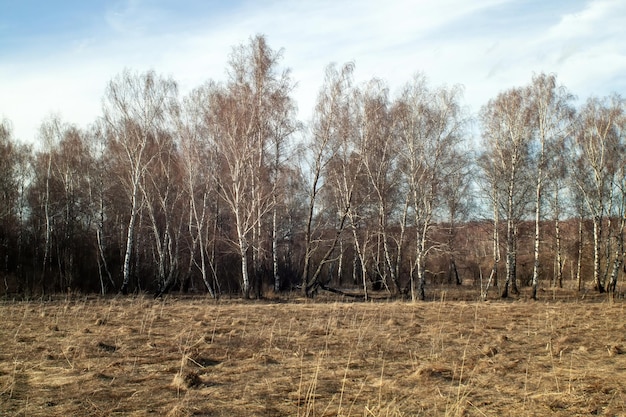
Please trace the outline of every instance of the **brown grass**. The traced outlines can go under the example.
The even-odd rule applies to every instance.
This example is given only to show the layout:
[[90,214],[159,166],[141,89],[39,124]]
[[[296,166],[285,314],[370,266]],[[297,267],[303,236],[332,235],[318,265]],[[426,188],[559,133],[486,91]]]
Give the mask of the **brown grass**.
[[239,302],[168,298],[163,302],[141,297],[104,299],[87,298],[52,302],[17,302],[0,305],[0,415],[35,416],[142,416],[146,415],[194,416],[466,416],[626,415],[626,313],[623,302],[561,302],[503,302],[437,301],[425,303],[378,302],[374,303],[312,303],[301,300],[285,303]]

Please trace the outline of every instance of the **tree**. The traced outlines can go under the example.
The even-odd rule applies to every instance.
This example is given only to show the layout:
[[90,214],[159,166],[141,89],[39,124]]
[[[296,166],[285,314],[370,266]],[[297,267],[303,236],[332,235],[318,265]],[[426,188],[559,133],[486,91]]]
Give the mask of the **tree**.
[[[491,100],[481,110],[483,153],[481,166],[486,172],[485,178],[493,182],[491,186],[493,195],[494,212],[503,208],[506,219],[506,279],[501,289],[501,297],[508,297],[510,285],[514,293],[518,291],[516,282],[517,228],[529,203],[528,194],[530,183],[529,176],[531,144],[534,128],[534,120],[528,90],[521,88],[514,88],[499,94],[496,98]],[[497,227],[497,219],[493,227]],[[498,212],[495,216],[500,217]]]
[[441,249],[441,245],[431,239],[432,232],[436,225],[436,215],[445,202],[443,184],[452,178],[451,173],[458,170],[460,147],[464,138],[465,121],[459,102],[461,91],[459,87],[447,88],[443,87],[430,91],[423,76],[416,76],[413,81],[406,86],[399,101],[398,133],[404,150],[401,157],[402,176],[407,191],[407,198],[405,205],[412,215],[412,226],[415,232],[415,245],[411,268],[411,300],[425,300],[426,264],[428,255],[435,250]]
[[[241,260],[242,290],[245,297],[249,297],[252,288],[248,268],[248,255],[252,256],[252,266],[256,292],[260,296],[260,278],[262,259],[268,246],[263,228],[266,215],[272,213],[277,200],[280,153],[284,141],[295,129],[294,115],[295,107],[290,96],[293,86],[288,70],[279,71],[278,65],[282,56],[282,51],[276,52],[271,49],[263,36],[256,36],[247,44],[234,48],[229,62],[228,83],[215,94],[211,105],[213,113],[211,125],[224,175],[219,181],[220,195],[230,209],[235,219],[237,238],[236,242]],[[268,153],[273,154],[273,158],[268,158]],[[273,272],[276,281],[277,269]],[[273,241],[277,238],[274,230]]]
[[[624,113],[624,102],[620,97],[614,96],[606,99],[590,98],[580,112],[578,124],[578,132],[574,139],[570,157],[574,168],[572,173],[575,184],[583,199],[587,210],[592,217],[593,227],[593,246],[594,260],[593,277],[595,289],[601,293],[606,290],[606,283],[609,261],[607,255],[605,272],[602,272],[602,244],[609,225],[605,224],[606,217],[611,215],[614,201],[616,179],[621,167],[624,163],[623,156],[623,130],[620,122]],[[610,234],[605,245],[608,254],[610,251]]]
[[[215,144],[209,130],[210,116],[210,110],[206,107],[212,102],[211,96],[215,91],[215,84],[208,83],[191,92],[183,101],[183,105],[177,123],[177,134],[179,139],[181,160],[183,175],[183,183],[189,203],[188,230],[191,238],[188,269],[188,275],[194,266],[200,270],[202,280],[207,290],[213,298],[219,293],[219,282],[217,276],[215,261],[215,247],[217,220],[219,213],[219,207],[217,193],[216,171],[217,163]],[[213,234],[209,233],[209,222],[213,219]],[[199,263],[196,257],[196,247],[199,251]],[[210,246],[213,250],[209,251]],[[211,276],[209,280],[209,271]]]
[[89,210],[89,188],[90,172],[93,168],[94,163],[88,148],[84,133],[74,126],[65,125],[61,133],[61,138],[55,148],[48,150],[51,154],[52,166],[51,178],[55,185],[54,194],[51,196],[55,226],[56,253],[59,270],[59,287],[64,288],[71,288],[76,286],[77,282],[86,271],[86,265],[80,265],[75,261],[87,252],[84,246],[88,241],[88,235],[93,219]]
[[[571,103],[573,97],[563,86],[557,86],[556,75],[547,75],[543,73],[533,77],[529,92],[532,109],[532,125],[536,128],[535,139],[535,151],[533,156],[535,171],[535,222],[534,257],[531,298],[536,299],[540,270],[540,244],[541,240],[540,226],[542,218],[545,182],[551,178],[558,179],[558,170],[562,167],[558,160],[559,152],[563,149],[562,144],[571,132],[571,124],[574,113]],[[557,245],[560,245],[560,239],[557,216],[556,227]],[[560,275],[563,265],[558,265]],[[554,193],[558,199],[558,188]]]
[[26,226],[25,218],[26,214],[26,188],[31,176],[31,159],[32,151],[30,147],[19,143],[13,138],[12,127],[9,120],[3,119],[0,123],[0,274],[3,278],[5,291],[10,291],[9,275],[17,274],[18,289],[24,279],[22,264],[27,262],[23,257],[24,238]]
[[[363,289],[364,299],[368,300],[368,246],[371,242],[370,224],[367,212],[370,201],[371,193],[370,185],[365,176],[364,161],[370,134],[370,122],[364,114],[360,114],[364,108],[360,91],[355,88],[342,107],[338,116],[338,125],[337,134],[338,146],[328,165],[327,178],[333,186],[327,188],[327,198],[331,198],[336,208],[336,212],[342,217],[347,216],[341,224],[348,220],[348,225],[352,235],[355,257],[355,265],[353,272],[356,282],[360,281]],[[361,278],[357,279],[357,260]]]
[[[372,229],[377,231],[378,248],[375,252],[374,265],[385,287],[389,290],[387,275],[391,278],[392,292],[398,294],[401,290],[399,282],[404,236],[402,235],[395,239],[395,257],[393,250],[394,239],[390,229],[391,223],[390,219],[399,208],[401,200],[399,196],[400,172],[398,166],[398,162],[400,154],[399,138],[394,131],[394,117],[393,106],[389,99],[387,86],[381,80],[372,80],[365,87],[360,96],[360,104],[361,146],[364,172],[370,189],[372,210],[376,213],[376,222],[372,221]],[[382,261],[378,258],[382,249]]]
[[[330,226],[324,220],[331,220],[322,215],[325,210],[319,207],[321,193],[331,187],[328,173],[329,165],[341,143],[339,139],[341,133],[343,120],[342,116],[348,103],[352,80],[353,64],[345,64],[339,71],[334,65],[327,66],[324,84],[318,95],[310,131],[310,137],[305,154],[308,164],[306,171],[310,173],[310,179],[307,185],[308,200],[304,234],[304,254],[301,283],[303,293],[307,296],[311,296],[322,284],[320,277],[323,267],[329,260],[336,247],[346,222],[347,212],[345,208],[337,214],[337,221],[335,225],[332,240],[328,245],[313,273],[312,259],[315,254],[322,246],[322,237],[324,230]],[[324,208],[331,210],[329,206]]]
[[620,269],[624,263],[624,258],[625,254],[624,247],[624,236],[626,225],[626,156],[626,137],[623,132],[626,132],[626,118],[622,115],[619,122],[620,124],[619,128],[620,142],[618,150],[621,156],[615,182],[616,190],[615,215],[618,224],[614,232],[615,246],[611,270],[607,289],[614,297],[617,286],[617,282]]
[[61,138],[62,134],[61,120],[57,117],[52,117],[40,126],[40,134],[44,144],[44,151],[40,153],[36,161],[36,166],[42,167],[38,176],[43,183],[43,194],[40,199],[40,204],[43,210],[45,224],[43,257],[41,275],[41,291],[44,295],[47,288],[46,271],[48,267],[49,259],[51,248],[52,222],[52,214],[50,194],[52,167],[52,159],[53,155],[52,151],[56,144]]
[[487,200],[491,207],[493,216],[492,223],[492,237],[491,241],[493,262],[489,277],[483,287],[482,276],[482,271],[480,271],[481,285],[481,299],[486,300],[489,289],[492,283],[496,286],[498,285],[498,271],[501,258],[500,237],[500,211],[501,192],[499,179],[500,175],[498,164],[492,157],[493,155],[484,151],[479,156],[477,162],[480,169],[481,175],[480,181],[483,185],[483,190],[488,196]]
[[150,222],[153,239],[153,249],[156,253],[154,257],[156,258],[158,291],[156,296],[160,296],[171,288],[178,276],[179,268],[179,245],[184,213],[181,185],[181,164],[172,131],[159,131],[156,135],[149,153],[155,153],[152,161],[147,167],[144,180],[139,183],[146,211]]
[[95,239],[97,251],[96,258],[100,288],[100,294],[105,295],[108,289],[108,284],[115,289],[115,283],[109,267],[109,261],[107,258],[107,253],[109,238],[107,231],[106,223],[107,213],[111,210],[108,204],[107,198],[107,194],[111,187],[107,179],[113,177],[107,170],[106,151],[106,139],[102,123],[97,122],[92,126],[91,130],[86,136],[87,144],[93,162],[89,173],[88,184],[89,207],[94,225]]
[[473,165],[473,159],[475,156],[470,150],[460,148],[454,155],[456,162],[454,168],[449,171],[448,176],[445,181],[441,183],[443,199],[443,205],[442,210],[445,214],[448,229],[447,234],[446,250],[449,256],[448,277],[448,283],[462,284],[457,265],[458,249],[455,244],[459,231],[468,220],[473,210],[473,199],[471,194],[476,184],[472,181],[475,171]]
[[175,81],[157,76],[153,71],[137,74],[126,70],[108,83],[104,101],[104,119],[111,152],[115,154],[118,161],[117,172],[130,203],[123,267],[123,281],[119,292],[126,293],[130,284],[131,272],[131,259],[135,242],[136,224],[142,204],[141,185],[150,164],[157,154],[150,152],[150,145],[156,140],[169,113],[176,107],[177,97],[177,87]]

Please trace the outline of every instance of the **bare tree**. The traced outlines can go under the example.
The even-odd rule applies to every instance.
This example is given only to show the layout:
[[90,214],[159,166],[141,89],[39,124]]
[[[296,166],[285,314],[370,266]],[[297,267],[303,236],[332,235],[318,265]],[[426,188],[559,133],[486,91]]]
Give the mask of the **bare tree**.
[[[578,133],[575,137],[571,152],[571,158],[574,169],[572,173],[575,184],[593,221],[593,242],[594,260],[593,277],[595,289],[600,292],[604,292],[609,263],[607,258],[605,273],[602,272],[602,243],[608,227],[605,223],[606,216],[611,214],[614,196],[616,175],[623,164],[620,140],[621,134],[619,123],[624,111],[623,101],[617,96],[601,100],[597,98],[590,98],[580,112],[580,117]],[[610,235],[606,247],[608,252],[610,245]]]
[[338,219],[331,243],[327,247],[317,266],[313,272],[311,262],[314,255],[321,247],[323,230],[327,227],[325,223],[315,222],[325,217],[320,215],[324,210],[320,206],[320,193],[329,187],[330,180],[327,175],[330,162],[337,151],[340,144],[339,138],[342,127],[342,115],[348,102],[351,89],[352,75],[354,68],[353,64],[346,64],[338,71],[336,67],[332,65],[327,67],[324,85],[319,93],[310,132],[310,141],[305,151],[308,164],[307,170],[310,174],[310,180],[308,184],[308,203],[304,234],[304,256],[301,283],[303,293],[308,296],[312,295],[322,284],[320,277],[323,266],[328,262],[338,243],[340,236],[344,229],[347,213],[345,209],[337,215]]
[[43,174],[44,191],[41,200],[45,222],[45,230],[44,247],[41,277],[41,288],[42,294],[45,294],[47,285],[46,272],[48,265],[51,247],[52,223],[52,214],[50,196],[50,189],[51,185],[53,149],[61,139],[62,133],[61,121],[58,117],[52,116],[49,120],[43,123],[40,128],[40,133],[45,149],[41,154],[40,160],[45,164],[45,174]]
[[9,269],[9,248],[10,244],[9,231],[9,226],[11,222],[16,220],[15,214],[17,195],[17,185],[15,180],[13,159],[14,155],[14,145],[12,135],[12,129],[9,121],[4,119],[0,121],[0,266],[0,272],[4,279],[5,292],[9,290],[9,285],[7,280]]
[[108,243],[105,222],[106,215],[109,208],[107,205],[106,196],[108,189],[110,188],[106,179],[110,175],[107,173],[106,156],[106,139],[102,124],[101,122],[97,122],[92,127],[91,131],[86,136],[87,144],[93,162],[87,178],[88,184],[88,196],[92,219],[95,229],[95,236],[97,251],[96,258],[101,294],[105,296],[109,284],[115,289],[115,283],[113,279],[106,254]]
[[[393,249],[394,240],[390,231],[390,218],[399,207],[401,200],[399,196],[400,173],[398,167],[398,162],[401,151],[398,138],[393,129],[393,120],[394,114],[386,86],[381,80],[372,80],[363,89],[360,95],[360,110],[361,114],[359,118],[363,167],[371,194],[369,203],[376,214],[376,221],[370,219],[371,227],[377,234],[378,248],[374,252],[374,265],[385,287],[397,294],[401,291],[399,279],[400,273],[402,242],[405,238],[401,235],[395,239],[395,257]],[[388,274],[391,281],[391,290],[387,278]],[[382,261],[378,258],[382,250]]]
[[92,220],[88,206],[89,175],[94,163],[88,148],[85,133],[74,126],[64,125],[61,140],[57,143],[55,148],[50,150],[52,157],[52,178],[57,186],[56,194],[51,199],[56,203],[49,206],[56,207],[53,217],[59,219],[55,221],[56,235],[56,253],[59,270],[60,288],[72,288],[78,278],[79,269],[76,264],[76,258],[80,258],[81,243],[85,242]]
[[[534,257],[531,298],[536,299],[540,272],[540,244],[542,239],[540,227],[542,218],[545,182],[550,178],[556,178],[555,170],[559,168],[558,153],[562,148],[562,144],[571,131],[574,110],[570,104],[574,97],[563,87],[557,85],[556,75],[539,74],[533,77],[529,92],[534,120],[532,124],[536,129],[535,139],[538,143],[534,157],[535,175],[535,222]],[[560,245],[558,223],[558,219],[556,224],[557,242]],[[556,194],[558,198],[558,189]]]
[[400,112],[398,130],[404,150],[401,163],[405,183],[408,191],[406,205],[409,209],[413,218],[412,226],[415,231],[415,245],[411,268],[411,300],[425,300],[426,264],[428,255],[435,250],[441,249],[441,245],[431,240],[431,233],[437,222],[436,215],[444,203],[443,192],[445,188],[440,183],[450,180],[450,171],[456,171],[458,164],[458,148],[464,138],[465,121],[459,103],[461,92],[459,87],[448,88],[442,87],[431,91],[427,86],[424,77],[416,76],[414,80],[406,86],[399,102]]
[[157,154],[149,152],[150,145],[159,133],[163,122],[172,108],[176,106],[177,86],[173,80],[161,78],[151,71],[141,74],[134,74],[127,70],[111,81],[107,86],[104,103],[104,119],[111,149],[119,155],[120,165],[119,177],[129,199],[130,205],[123,268],[123,280],[120,292],[126,293],[130,284],[131,272],[131,260],[135,242],[136,224],[142,204],[141,185],[150,164]]
[[483,185],[483,192],[489,196],[486,199],[491,206],[493,218],[492,221],[492,253],[493,261],[490,273],[486,283],[482,283],[482,271],[480,272],[481,284],[481,299],[486,300],[491,285],[498,286],[498,271],[501,258],[500,241],[500,203],[501,199],[500,178],[499,168],[497,162],[492,158],[490,153],[484,152],[478,156],[477,162],[480,169],[481,175],[480,181]]
[[[0,259],[5,273],[4,277],[5,291],[9,288],[7,276],[14,269],[17,280],[17,289],[22,291],[33,290],[32,286],[28,283],[30,274],[25,274],[24,270],[30,259],[24,257],[25,244],[28,236],[27,220],[29,216],[28,187],[33,183],[33,160],[32,146],[20,143],[13,137],[11,123],[4,118],[0,123]],[[14,261],[13,267],[9,264]]]
[[157,134],[149,152],[155,154],[152,163],[148,165],[144,179],[139,183],[143,198],[145,210],[150,221],[156,258],[158,291],[155,296],[160,296],[171,288],[177,278],[179,261],[178,250],[183,219],[182,193],[180,184],[181,168],[180,158],[170,132],[160,130]]
[[448,228],[447,235],[446,249],[449,257],[448,278],[448,282],[458,285],[462,284],[457,265],[458,249],[455,244],[459,231],[468,220],[473,210],[473,198],[472,196],[473,188],[476,184],[472,181],[475,171],[472,163],[475,156],[471,150],[462,148],[454,151],[454,155],[456,162],[454,168],[449,171],[448,176],[441,184],[443,191],[443,205],[442,210],[445,214]]
[[[217,164],[215,146],[206,122],[210,119],[210,110],[206,108],[211,102],[210,96],[215,90],[215,86],[212,82],[194,90],[183,100],[183,108],[177,121],[177,132],[180,143],[180,151],[184,173],[183,183],[186,189],[189,209],[188,231],[191,237],[188,274],[195,265],[200,271],[203,283],[212,297],[216,297],[219,292],[219,283],[216,270],[214,249],[209,257],[209,246],[215,247],[215,233],[211,234],[211,241],[207,240],[211,215],[215,227],[219,213],[215,178],[218,176],[214,172]],[[196,246],[199,251],[199,264],[196,258]],[[213,217],[211,207],[215,207]]]
[[[527,89],[517,88],[501,93],[481,110],[483,149],[483,170],[486,166],[490,171],[486,177],[492,181],[494,211],[503,207],[506,218],[506,279],[501,289],[501,297],[508,297],[510,285],[514,293],[518,291],[516,281],[517,225],[525,213],[529,201],[527,197],[529,189],[530,148],[534,128],[531,107]],[[498,244],[495,238],[493,244]],[[493,225],[497,227],[497,220]]]
[[29,146],[21,144],[14,139],[10,120],[2,119],[0,123],[0,273],[3,277],[5,291],[10,291],[8,278],[14,271],[18,280],[18,287],[22,287],[23,271],[22,265],[27,261],[23,257],[24,236],[26,227],[25,221],[27,206],[26,196],[27,192],[27,186],[31,181],[31,157],[32,151]]
[[623,133],[626,131],[623,119],[620,128],[621,135],[619,148],[619,152],[622,156],[619,170],[617,174],[615,186],[616,186],[616,199],[614,216],[618,219],[616,229],[613,234],[615,241],[615,246],[611,270],[607,287],[608,292],[614,296],[616,291],[618,278],[621,268],[624,263],[625,252],[624,247],[624,236],[626,225],[626,158],[623,157],[626,152],[626,138]]
[[[272,213],[278,188],[276,161],[280,162],[280,152],[284,141],[295,129],[293,118],[295,108],[290,96],[293,86],[288,69],[280,72],[278,67],[283,51],[276,52],[271,49],[263,36],[256,36],[247,44],[234,48],[229,63],[229,81],[214,97],[212,127],[226,176],[219,184],[220,193],[234,215],[237,232],[237,245],[241,259],[242,291],[245,297],[249,297],[252,288],[248,268],[248,256],[251,255],[255,290],[260,295],[260,278],[262,258],[268,245],[263,230],[265,216]],[[273,158],[268,158],[268,148],[274,153]],[[270,178],[274,166],[274,185]]]

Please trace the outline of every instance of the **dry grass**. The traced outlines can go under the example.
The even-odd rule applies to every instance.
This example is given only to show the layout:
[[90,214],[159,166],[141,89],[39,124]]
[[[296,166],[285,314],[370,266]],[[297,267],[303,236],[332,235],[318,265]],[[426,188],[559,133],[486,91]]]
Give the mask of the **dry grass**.
[[69,415],[112,416],[166,415],[171,416],[415,416],[466,416],[626,415],[626,313],[623,302],[498,302],[440,301],[416,304],[395,302],[361,303],[309,303],[300,299],[289,303],[255,303],[170,298],[162,301],[140,298],[89,299],[49,302],[19,302],[0,305],[0,415],[36,416]]

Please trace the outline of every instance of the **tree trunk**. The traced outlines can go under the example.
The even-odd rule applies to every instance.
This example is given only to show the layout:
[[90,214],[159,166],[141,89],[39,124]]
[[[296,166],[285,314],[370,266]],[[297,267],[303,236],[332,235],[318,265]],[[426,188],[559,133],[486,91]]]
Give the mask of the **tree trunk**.
[[249,277],[248,266],[248,261],[247,257],[248,253],[248,245],[244,230],[242,229],[242,225],[239,214],[240,213],[236,212],[236,222],[241,262],[242,284],[242,293],[245,299],[250,298],[250,293],[251,289]]
[[425,301],[425,291],[426,279],[424,261],[422,253],[417,255],[417,285],[416,296],[419,301]]
[[41,283],[41,287],[42,295],[44,295],[46,291],[46,270],[50,248],[51,229],[50,202],[50,187],[49,183],[51,174],[52,150],[50,148],[47,167],[44,209],[46,230],[45,231],[45,242],[42,268]]
[[580,216],[578,224],[578,242],[576,274],[577,286],[579,293],[582,289],[582,266],[583,244],[583,218]]
[[415,301],[415,297],[421,301],[425,301],[425,293],[426,279],[425,262],[426,234],[429,219],[426,219],[422,228],[421,232],[418,232],[416,255],[417,283],[417,290],[413,294],[413,301]]
[[138,208],[138,186],[135,181],[133,185],[133,189],[131,201],[131,212],[127,231],[126,244],[123,267],[123,281],[120,290],[121,294],[127,294],[130,281],[130,270],[131,256],[134,244],[135,225]]
[[616,288],[619,272],[624,260],[624,229],[626,225],[626,215],[622,215],[619,228],[617,233],[616,240],[616,246],[614,256],[613,266],[609,280],[608,291],[614,296]]
[[449,263],[448,279],[450,283],[454,282],[454,284],[458,286],[462,284],[454,257],[451,257]]
[[540,166],[538,174],[538,178],[536,187],[535,204],[535,225],[534,248],[534,258],[532,284],[532,293],[531,298],[536,301],[537,298],[537,290],[539,278],[539,272],[540,262],[539,258],[540,252],[540,232],[541,210],[542,182],[542,171]]
[[600,249],[601,240],[602,224],[601,226],[602,219],[594,215],[593,222],[593,233],[594,255],[594,269],[593,273],[594,279],[594,285],[596,290],[601,293],[605,292],[604,284],[601,278],[601,247]]
[[501,298],[507,298],[509,294],[509,288],[515,293],[517,290],[515,279],[516,279],[516,256],[515,252],[516,246],[516,226],[513,219],[514,201],[514,189],[516,178],[516,163],[513,163],[509,178],[507,194],[507,239],[506,274],[506,279],[501,294]]
[[344,228],[347,216],[347,212],[348,208],[344,212],[341,219],[339,227],[336,232],[333,240],[327,251],[325,253],[319,263],[313,275],[309,277],[308,281],[302,283],[304,295],[310,298],[320,285],[319,278],[321,274],[323,266],[328,260],[334,251],[336,247]]
[[[499,224],[499,214],[497,198],[497,194],[494,187],[493,204],[494,215],[493,234],[493,266],[492,270],[490,274],[489,281],[493,280],[493,285],[498,288],[498,270],[500,259]],[[485,292],[485,297],[487,295]]]
[[561,242],[560,224],[559,219],[557,214],[555,221],[555,235],[556,257],[556,282],[559,288],[563,288],[563,262]]
[[364,300],[368,302],[367,274],[367,265],[365,255],[366,246],[367,246],[368,237],[365,238],[363,245],[361,245],[359,241],[356,227],[353,224],[352,228],[354,241],[355,250],[361,267],[361,283],[363,288],[364,294]]
[[278,227],[277,198],[274,192],[273,201],[272,226],[272,263],[273,267],[274,289],[276,293],[280,292],[281,286],[281,280],[279,272],[278,253]]
[[501,298],[507,298],[509,294],[509,288],[512,287],[515,276],[515,253],[514,230],[513,220],[509,217],[507,220],[507,242],[506,265],[506,276],[504,285],[501,292]]

